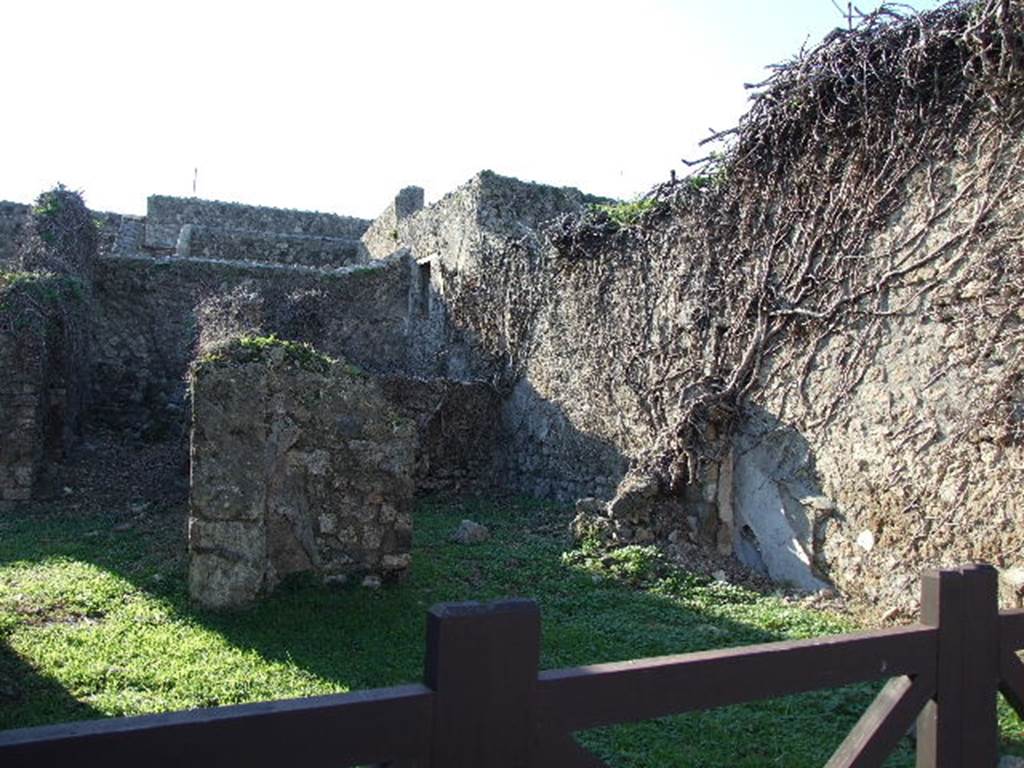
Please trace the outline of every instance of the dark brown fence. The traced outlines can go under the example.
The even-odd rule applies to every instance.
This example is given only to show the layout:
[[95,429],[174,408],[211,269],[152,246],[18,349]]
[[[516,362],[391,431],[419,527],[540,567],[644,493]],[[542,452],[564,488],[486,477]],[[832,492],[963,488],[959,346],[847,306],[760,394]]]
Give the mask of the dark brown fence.
[[902,628],[542,672],[538,674],[541,622],[537,605],[525,600],[440,605],[429,611],[425,683],[332,696],[131,718],[72,723],[0,733],[0,766],[94,765],[159,767],[244,765],[277,768],[287,765],[322,764],[341,767],[374,763],[399,768],[458,768],[597,767],[605,764],[575,742],[573,731],[752,701],[866,681],[889,680],[826,766],[879,766],[917,719],[917,768],[989,768],[998,762],[997,691],[1024,717],[1024,666],[1016,652],[1024,646],[1024,611],[998,612],[996,571],[986,565],[925,573],[919,624]]

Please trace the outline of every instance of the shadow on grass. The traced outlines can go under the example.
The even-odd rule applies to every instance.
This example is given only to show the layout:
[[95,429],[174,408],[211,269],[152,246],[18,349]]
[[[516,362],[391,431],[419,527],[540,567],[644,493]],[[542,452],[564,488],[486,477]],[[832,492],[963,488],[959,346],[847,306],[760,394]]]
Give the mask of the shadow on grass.
[[101,717],[102,713],[75,698],[57,681],[40,673],[17,654],[7,643],[0,639],[0,730],[19,727],[29,723],[52,723]]
[[[507,597],[530,597],[540,604],[543,620],[543,669],[775,640],[782,634],[681,606],[665,597],[633,589],[610,578],[599,579],[563,563],[560,555],[569,543],[540,528],[567,529],[566,514],[518,500],[508,505],[488,503],[479,504],[423,505],[417,518],[412,573],[401,585],[376,591],[354,586],[331,590],[320,586],[312,579],[294,579],[255,608],[236,613],[192,613],[208,627],[216,629],[235,645],[255,650],[269,659],[289,659],[316,674],[351,687],[398,683],[421,678],[427,608],[438,602],[473,600],[486,601]],[[448,536],[465,516],[487,525],[494,536],[486,543],[466,547],[448,542]]]
[[[694,588],[692,599],[636,589],[613,578],[569,565],[561,556],[567,545],[568,512],[526,500],[491,502],[429,501],[421,503],[416,519],[412,574],[402,585],[376,590],[354,587],[331,590],[309,578],[289,581],[268,598],[244,612],[214,613],[197,610],[187,599],[183,559],[165,551],[180,521],[158,520],[155,528],[142,525],[129,531],[95,533],[95,520],[74,519],[53,510],[7,523],[0,549],[0,569],[12,560],[40,561],[59,556],[89,562],[128,581],[169,608],[172,619],[216,633],[234,648],[257,654],[263,660],[299,667],[333,690],[352,690],[411,682],[422,678],[426,610],[434,603],[518,596],[538,600],[543,618],[542,668],[554,668],[742,645],[843,630],[842,626],[794,609],[762,610],[764,598],[736,589]],[[860,686],[821,694],[811,694],[590,732],[581,739],[614,765],[820,765],[871,700],[875,686]],[[449,534],[465,516],[490,526],[493,538],[482,544],[464,547],[449,542]],[[52,721],[98,716],[97,711],[56,708]],[[905,754],[893,765],[909,765]],[[8,728],[28,721],[14,718]]]

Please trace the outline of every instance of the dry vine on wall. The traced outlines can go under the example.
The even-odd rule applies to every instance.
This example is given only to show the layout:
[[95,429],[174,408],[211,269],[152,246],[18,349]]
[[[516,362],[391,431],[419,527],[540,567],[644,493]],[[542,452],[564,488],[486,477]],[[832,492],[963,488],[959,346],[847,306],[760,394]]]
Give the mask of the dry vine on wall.
[[[1022,12],[1020,4],[995,0],[981,3],[953,3],[921,16],[904,16],[889,8],[864,16],[853,30],[836,30],[816,48],[774,68],[770,78],[756,86],[751,109],[735,130],[714,136],[730,141],[725,153],[704,158],[693,176],[661,185],[650,194],[651,206],[638,225],[623,231],[603,212],[560,219],[548,234],[562,259],[578,263],[628,248],[652,254],[671,252],[682,265],[681,287],[700,309],[681,330],[688,355],[670,355],[660,378],[679,382],[676,401],[663,406],[670,424],[639,463],[641,472],[656,475],[665,490],[677,491],[702,476],[704,464],[716,462],[741,406],[780,375],[808,377],[824,344],[842,330],[857,328],[840,360],[844,385],[831,403],[813,405],[823,422],[857,385],[878,342],[881,320],[920,307],[954,280],[974,284],[978,301],[968,302],[961,311],[997,314],[995,328],[1012,333],[1008,319],[1020,310],[1022,265],[1019,235],[994,230],[993,212],[1005,203],[1019,172],[1022,68]],[[923,174],[930,207],[903,239],[881,252],[872,242],[906,200],[908,184]],[[976,158],[978,165],[950,190],[942,165],[962,157]],[[979,411],[1019,424],[1016,407],[981,403]],[[1005,367],[1018,390],[1024,369],[1019,354]],[[640,337],[633,340],[639,355],[662,352]],[[957,221],[938,241],[928,233],[953,217]],[[953,216],[970,201],[971,216]],[[890,296],[899,296],[900,306],[887,305]]]

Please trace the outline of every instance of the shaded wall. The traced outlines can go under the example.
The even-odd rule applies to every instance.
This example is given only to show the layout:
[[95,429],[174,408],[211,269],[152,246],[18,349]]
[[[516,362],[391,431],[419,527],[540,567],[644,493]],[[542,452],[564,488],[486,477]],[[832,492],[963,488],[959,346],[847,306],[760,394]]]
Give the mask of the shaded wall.
[[79,286],[60,276],[22,280],[0,288],[0,404],[0,503],[21,501],[53,492],[49,470],[54,463],[62,461],[78,433],[86,387],[87,366],[84,361],[88,317],[85,298]]
[[495,454],[498,449],[499,432],[495,427],[500,418],[501,400],[495,389],[485,382],[463,382],[441,379],[421,379],[389,374],[379,379],[383,393],[398,412],[416,425],[416,457],[413,473],[417,491],[487,491],[499,484],[496,475]]
[[363,261],[356,238],[346,238],[254,232],[245,230],[223,229],[190,224],[184,226],[178,239],[176,255],[185,258],[197,258],[233,261],[248,261],[329,268],[354,264]]
[[0,269],[14,265],[17,255],[17,247],[23,231],[30,218],[31,206],[5,201],[0,201]]
[[96,283],[97,327],[93,356],[94,376],[93,418],[100,423],[131,430],[152,439],[184,426],[186,370],[195,353],[199,330],[196,311],[201,302],[241,289],[251,296],[262,332],[309,342],[327,354],[343,357],[371,371],[401,370],[406,356],[405,320],[408,297],[408,266],[400,260],[330,272],[175,259],[105,258],[98,263]]
[[[564,500],[613,493],[628,466],[627,449],[638,417],[622,407],[616,387],[609,387],[607,357],[615,349],[606,342],[617,333],[604,298],[585,280],[574,292],[548,261],[541,232],[544,223],[561,214],[579,211],[591,199],[576,190],[531,184],[483,172],[433,205],[399,223],[400,244],[409,249],[419,271],[412,278],[417,299],[410,324],[412,343],[410,369],[422,375],[491,382],[502,395],[501,417],[495,425],[495,471],[501,485],[511,490]],[[608,268],[604,279],[628,282],[633,276]],[[616,300],[632,312],[628,292]]]

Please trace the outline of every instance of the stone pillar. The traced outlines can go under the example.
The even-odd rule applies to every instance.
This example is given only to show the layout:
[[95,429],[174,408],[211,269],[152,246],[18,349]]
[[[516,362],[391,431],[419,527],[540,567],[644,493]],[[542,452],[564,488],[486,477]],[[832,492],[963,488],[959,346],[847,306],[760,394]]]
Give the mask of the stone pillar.
[[192,387],[193,419],[191,438],[192,471],[189,535],[190,591],[194,599],[209,607],[234,607],[253,601],[291,573],[311,571],[334,583],[355,580],[373,584],[400,578],[410,565],[412,481],[416,436],[414,422],[400,417],[384,397],[376,380],[343,362],[330,360],[304,345],[267,339],[237,342],[194,366]]

